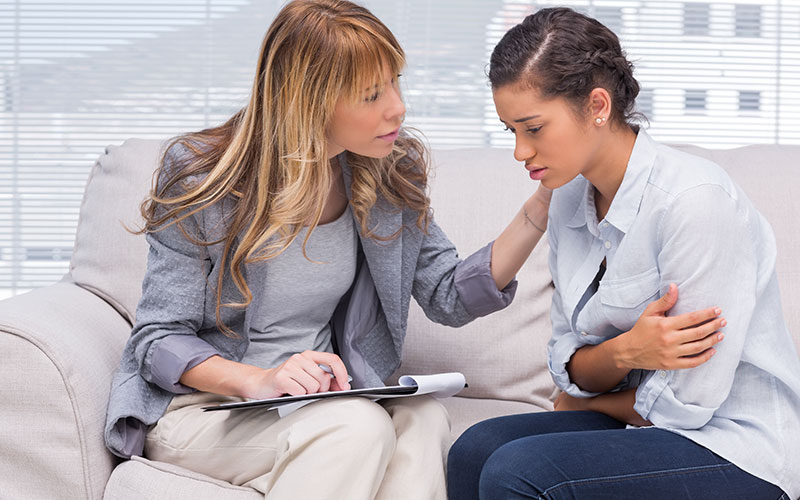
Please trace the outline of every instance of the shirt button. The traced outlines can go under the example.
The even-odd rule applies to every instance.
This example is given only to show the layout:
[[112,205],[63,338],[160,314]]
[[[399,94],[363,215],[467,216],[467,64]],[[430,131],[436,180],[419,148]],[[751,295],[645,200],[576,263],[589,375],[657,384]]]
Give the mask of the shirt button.
[[608,222],[602,222],[600,225],[600,227],[604,229],[605,228],[609,226]]
[[661,371],[660,369],[659,374],[662,378],[665,378],[667,375],[666,371],[662,370]]
[[610,249],[612,245],[613,244],[609,241],[605,241],[604,245],[606,249]]
[[585,331],[581,331],[580,333],[582,336],[586,336],[589,334]]

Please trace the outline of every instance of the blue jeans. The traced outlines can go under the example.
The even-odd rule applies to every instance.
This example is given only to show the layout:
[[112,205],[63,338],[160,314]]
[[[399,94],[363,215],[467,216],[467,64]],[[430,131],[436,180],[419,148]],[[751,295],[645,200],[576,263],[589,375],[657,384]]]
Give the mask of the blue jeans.
[[788,499],[781,489],[744,471],[705,448],[675,433],[655,428],[625,429],[625,424],[603,414],[586,411],[549,412],[501,417],[478,423],[466,431],[452,446],[448,461],[448,493],[450,500],[494,499],[667,500],[687,499],[768,500]]

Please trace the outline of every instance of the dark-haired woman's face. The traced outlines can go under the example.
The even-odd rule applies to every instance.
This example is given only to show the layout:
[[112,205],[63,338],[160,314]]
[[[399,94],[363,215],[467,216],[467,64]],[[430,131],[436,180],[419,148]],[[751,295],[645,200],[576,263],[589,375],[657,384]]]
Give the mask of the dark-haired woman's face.
[[552,189],[562,186],[587,170],[599,146],[597,135],[592,133],[591,117],[580,118],[572,106],[562,98],[542,99],[536,90],[516,85],[509,85],[494,90],[493,94],[496,110],[500,119],[515,136],[514,158],[525,163],[525,167],[533,180],[540,180],[543,185]]

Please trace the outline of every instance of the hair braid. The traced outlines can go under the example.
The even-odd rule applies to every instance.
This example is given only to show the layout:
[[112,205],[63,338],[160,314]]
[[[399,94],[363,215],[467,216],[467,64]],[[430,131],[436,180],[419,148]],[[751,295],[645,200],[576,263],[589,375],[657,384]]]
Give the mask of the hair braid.
[[523,22],[509,30],[493,50],[490,63],[489,78],[493,88],[522,83],[537,89],[544,97],[563,97],[580,113],[585,113],[587,99],[593,88],[604,87],[612,97],[612,112],[610,118],[612,122],[627,123],[642,117],[634,109],[636,98],[639,92],[639,85],[633,74],[633,66],[624,53],[615,34],[596,20],[567,8],[550,8],[541,10],[525,18]]

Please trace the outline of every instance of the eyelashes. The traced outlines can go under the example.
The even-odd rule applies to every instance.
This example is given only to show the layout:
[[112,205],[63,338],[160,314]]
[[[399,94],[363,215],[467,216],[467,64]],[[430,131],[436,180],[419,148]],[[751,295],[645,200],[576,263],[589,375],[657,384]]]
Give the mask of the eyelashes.
[[[374,102],[382,95],[382,91],[376,91],[376,92],[369,96],[364,99],[365,102],[370,103]],[[399,82],[398,81],[401,76],[404,76],[400,73],[399,73],[392,79],[391,84],[394,85]]]
[[[540,126],[538,127],[533,127],[526,129],[527,132],[531,134],[535,134],[539,132],[540,131],[542,127]],[[504,131],[509,131],[513,134],[516,134],[516,130],[506,125],[504,128]]]

